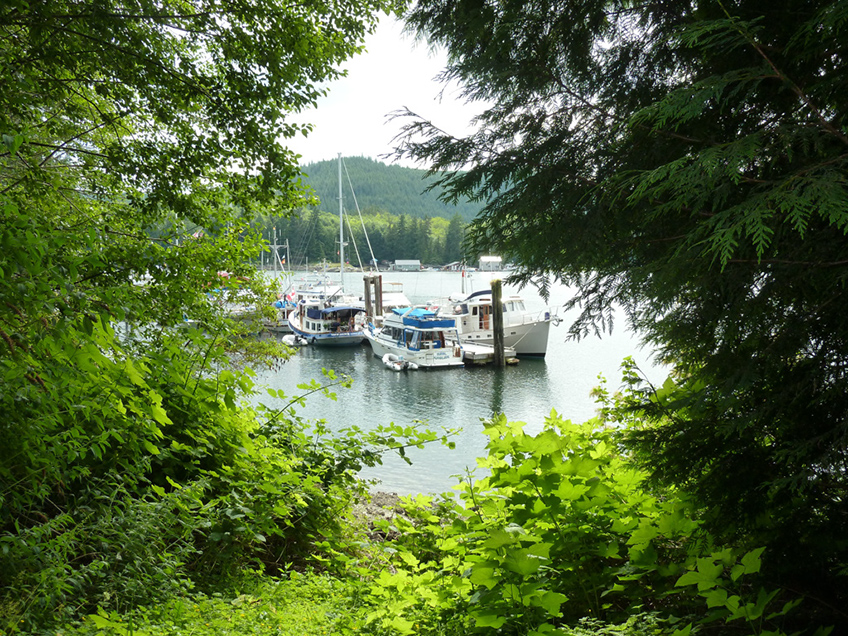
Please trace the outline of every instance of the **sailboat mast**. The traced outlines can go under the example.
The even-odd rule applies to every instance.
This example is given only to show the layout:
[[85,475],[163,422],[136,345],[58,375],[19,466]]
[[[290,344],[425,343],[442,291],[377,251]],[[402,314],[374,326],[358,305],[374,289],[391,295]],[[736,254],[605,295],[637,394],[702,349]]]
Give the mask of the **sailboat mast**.
[[340,229],[339,244],[340,266],[340,282],[343,289],[344,287],[344,262],[343,219],[342,179],[342,163],[341,152],[338,155],[338,173],[339,195],[339,221]]

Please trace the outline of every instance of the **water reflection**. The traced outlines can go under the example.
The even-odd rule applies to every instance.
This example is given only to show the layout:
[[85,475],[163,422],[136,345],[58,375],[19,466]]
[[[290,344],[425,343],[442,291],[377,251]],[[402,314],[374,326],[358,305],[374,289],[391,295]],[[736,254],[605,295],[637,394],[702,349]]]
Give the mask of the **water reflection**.
[[[665,373],[652,367],[634,336],[622,328],[603,339],[590,338],[580,342],[566,341],[566,324],[551,329],[548,354],[545,359],[522,359],[517,366],[398,372],[386,368],[367,345],[335,348],[302,347],[280,370],[259,372],[256,380],[289,395],[301,394],[296,385],[321,377],[322,367],[353,377],[352,389],[338,388],[336,402],[319,395],[310,396],[305,407],[298,409],[298,415],[311,419],[323,419],[335,430],[354,425],[367,430],[392,421],[403,426],[419,420],[434,428],[461,428],[454,451],[435,445],[409,453],[415,465],[408,467],[401,459],[386,457],[384,465],[367,471],[362,476],[382,480],[382,488],[404,494],[447,491],[457,482],[454,477],[476,467],[476,458],[485,455],[486,438],[482,434],[482,420],[503,412],[509,420],[526,422],[528,432],[539,431],[552,409],[578,422],[593,417],[596,407],[589,393],[598,383],[598,373],[607,376],[611,388],[618,387],[618,369],[623,357],[634,355],[653,380],[662,382]],[[394,274],[414,302],[457,290],[449,273]],[[284,401],[266,395],[259,400],[272,408],[282,408]],[[568,294],[558,289],[553,301],[563,302]],[[537,297],[529,297],[528,306],[545,304]]]

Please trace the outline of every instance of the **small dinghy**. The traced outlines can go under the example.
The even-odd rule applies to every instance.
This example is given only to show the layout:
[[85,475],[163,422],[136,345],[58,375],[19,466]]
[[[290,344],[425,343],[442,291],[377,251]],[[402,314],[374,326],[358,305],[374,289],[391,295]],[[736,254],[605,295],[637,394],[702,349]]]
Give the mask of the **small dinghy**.
[[288,334],[282,337],[282,342],[286,345],[292,347],[297,347],[304,346],[308,344],[308,340],[301,336],[293,334]]
[[391,353],[387,353],[381,358],[384,365],[393,370],[398,371],[414,370],[418,369],[418,365],[416,363],[404,360],[403,358]]

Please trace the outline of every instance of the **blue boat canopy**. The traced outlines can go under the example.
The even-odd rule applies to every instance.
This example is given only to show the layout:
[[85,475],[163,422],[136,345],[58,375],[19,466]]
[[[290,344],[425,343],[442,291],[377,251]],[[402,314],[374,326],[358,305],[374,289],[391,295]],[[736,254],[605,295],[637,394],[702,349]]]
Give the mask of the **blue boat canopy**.
[[452,318],[440,318],[436,312],[432,310],[424,308],[411,308],[393,308],[393,312],[397,315],[402,317],[403,324],[408,326],[415,327],[422,329],[455,328],[455,320]]
[[429,318],[434,317],[437,315],[435,311],[423,308],[413,308],[403,315],[410,318]]

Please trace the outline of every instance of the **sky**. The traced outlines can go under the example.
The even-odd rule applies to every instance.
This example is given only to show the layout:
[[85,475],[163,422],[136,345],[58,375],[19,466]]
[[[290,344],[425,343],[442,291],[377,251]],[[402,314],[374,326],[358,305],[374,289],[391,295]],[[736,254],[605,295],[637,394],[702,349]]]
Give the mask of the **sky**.
[[[307,111],[296,119],[313,123],[315,128],[308,137],[288,141],[286,145],[302,156],[300,163],[304,164],[336,158],[340,152],[344,157],[365,156],[387,163],[399,163],[382,156],[392,152],[392,140],[403,125],[402,120],[389,121],[388,116],[394,111],[406,108],[430,120],[448,132],[462,134],[468,130],[468,124],[474,113],[459,97],[456,86],[445,87],[434,78],[445,68],[446,55],[432,53],[427,44],[402,33],[402,22],[384,17],[375,32],[366,39],[366,51],[350,60],[341,67],[348,70],[348,76],[330,84],[328,95],[319,101],[317,109]],[[405,160],[400,165],[423,168]]]

